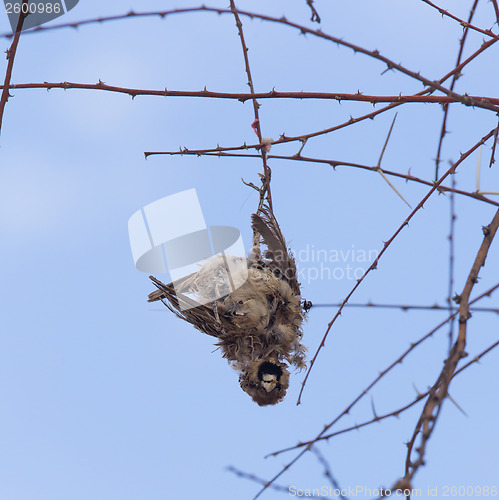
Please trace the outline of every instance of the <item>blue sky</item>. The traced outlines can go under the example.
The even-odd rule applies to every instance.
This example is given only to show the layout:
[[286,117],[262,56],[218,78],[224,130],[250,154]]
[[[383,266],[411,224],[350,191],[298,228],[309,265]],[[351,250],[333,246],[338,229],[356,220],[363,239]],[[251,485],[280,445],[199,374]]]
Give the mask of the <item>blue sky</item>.
[[[313,437],[402,352],[446,317],[446,312],[346,308],[331,332],[306,385],[301,406],[295,404],[305,372],[293,374],[287,399],[275,407],[260,408],[238,388],[237,375],[214,349],[212,341],[146,298],[153,287],[145,274],[135,270],[128,240],[128,217],[151,201],[195,187],[207,224],[238,227],[248,249],[251,240],[250,219],[258,198],[240,179],[258,183],[259,159],[164,156],[144,158],[143,151],[240,145],[255,142],[252,103],[194,98],[135,97],[88,90],[14,90],[6,106],[0,139],[0,212],[1,410],[0,497],[11,500],[253,498],[259,486],[225,470],[231,465],[269,480],[295,453],[264,459],[263,455]],[[160,18],[131,19],[22,36],[14,64],[12,83],[71,81],[150,89],[248,91],[241,50],[232,16],[200,13]],[[379,251],[411,211],[377,174],[345,167],[271,160],[274,210],[304,276],[315,276],[317,252]],[[298,90],[396,95],[419,92],[423,85],[393,71],[381,75],[386,66],[363,55],[280,25],[242,18],[256,91]],[[498,352],[494,351],[453,381],[450,394],[468,414],[467,418],[447,400],[427,450],[426,465],[416,476],[414,488],[453,486],[499,486],[497,468]],[[334,3],[315,0],[324,32],[374,50],[434,80],[454,68],[462,28],[418,0]],[[448,285],[449,196],[434,195],[397,239],[351,300],[365,302],[445,305]],[[319,445],[341,486],[388,487],[403,474],[406,446],[422,408],[418,406],[403,414],[358,432],[345,434]],[[443,112],[439,105],[407,104],[401,108],[381,166],[431,180]],[[326,128],[372,110],[370,103],[262,100],[260,114],[264,136],[298,135]],[[371,393],[378,415],[407,403],[433,383],[441,369],[448,344],[445,327],[388,375]],[[303,155],[375,165],[393,117],[393,111],[307,142]],[[491,221],[495,208],[458,195],[457,199],[455,292],[460,292],[482,239],[482,227]],[[452,105],[450,111],[442,169],[498,124],[493,112]],[[473,95],[497,96],[497,79],[493,74],[498,55],[495,45],[467,67],[455,90]],[[155,2],[84,1],[56,22],[195,5]],[[316,303],[339,303],[355,284],[353,279],[330,279],[303,279],[303,297]],[[238,7],[311,25],[309,9],[304,1],[238,1]],[[303,489],[329,485],[316,458],[308,453],[277,482]],[[497,340],[497,315],[477,312],[468,324],[468,351],[472,357]],[[312,357],[336,309],[318,307],[310,312],[303,339]],[[499,259],[495,241],[473,297],[496,284]],[[372,418],[369,395],[337,426],[337,430]],[[459,167],[458,188],[474,191],[476,153]],[[427,192],[428,187],[396,179],[392,181],[414,207]],[[473,23],[492,28],[494,16],[491,2],[480,3]],[[483,169],[482,190],[499,191],[496,167]],[[470,32],[466,57],[482,45],[483,35]],[[465,19],[470,5],[439,4]],[[296,154],[299,144],[274,146],[273,154]],[[350,262],[322,262],[339,277]],[[0,32],[9,32],[7,15],[0,17]],[[497,309],[497,295],[479,303]],[[286,498],[284,493],[269,491],[262,498]],[[488,164],[490,142],[483,149],[482,164]],[[224,8],[228,2],[210,2]],[[11,41],[3,38],[4,51]]]

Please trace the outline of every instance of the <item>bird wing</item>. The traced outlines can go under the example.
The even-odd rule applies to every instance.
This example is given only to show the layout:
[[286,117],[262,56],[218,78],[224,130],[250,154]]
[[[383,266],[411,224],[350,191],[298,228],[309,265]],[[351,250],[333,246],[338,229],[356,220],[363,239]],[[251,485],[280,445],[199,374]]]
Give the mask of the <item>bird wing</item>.
[[297,272],[295,260],[287,248],[286,242],[275,217],[269,207],[263,206],[258,213],[252,214],[252,229],[260,234],[264,243],[268,247],[264,255],[271,262],[267,263],[273,272],[278,271],[281,277],[287,281],[294,292],[300,294],[300,286],[297,277]]
[[[177,294],[173,282],[166,285],[151,275],[150,278],[158,289],[148,295],[148,302],[152,302],[160,300],[171,311],[178,317],[192,324],[199,330],[209,335],[216,337],[220,337],[219,321],[216,320],[214,311],[211,307],[199,304],[183,294]],[[188,309],[180,307],[179,298],[182,303],[193,307]]]

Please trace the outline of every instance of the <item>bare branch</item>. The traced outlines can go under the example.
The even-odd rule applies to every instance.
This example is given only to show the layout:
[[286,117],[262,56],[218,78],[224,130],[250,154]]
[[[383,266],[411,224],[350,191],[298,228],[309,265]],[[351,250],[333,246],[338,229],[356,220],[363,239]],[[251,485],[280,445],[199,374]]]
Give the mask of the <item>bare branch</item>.
[[[446,10],[437,6],[437,5],[428,0],[420,0],[438,10],[442,16],[446,16],[456,21],[466,30],[471,29],[481,33],[488,36],[492,33],[491,30],[484,30],[471,24],[471,20],[472,14],[468,22],[467,22],[450,13]],[[471,10],[474,11],[478,2],[477,0],[476,0]]]
[[[435,180],[438,179],[439,164],[441,160],[441,154],[444,137],[447,132],[446,127],[449,108],[448,104],[444,104],[444,114],[435,162],[436,163],[435,170]],[[465,43],[469,29],[469,22],[470,24],[479,0],[475,0],[469,14],[467,26],[464,30],[463,35],[460,41],[458,54],[457,58],[456,67],[460,65]],[[450,90],[453,90],[457,79],[461,76],[461,72],[455,72],[451,82]],[[421,0],[431,5],[440,10],[440,9],[427,0]]]
[[23,7],[28,4],[28,0],[23,0],[20,10],[18,23],[15,32],[13,41],[10,47],[6,52],[8,62],[3,86],[2,87],[2,94],[0,100],[0,132],[2,125],[5,106],[10,95],[9,92],[9,87],[12,74],[13,66],[24,20],[26,16],[24,13]]

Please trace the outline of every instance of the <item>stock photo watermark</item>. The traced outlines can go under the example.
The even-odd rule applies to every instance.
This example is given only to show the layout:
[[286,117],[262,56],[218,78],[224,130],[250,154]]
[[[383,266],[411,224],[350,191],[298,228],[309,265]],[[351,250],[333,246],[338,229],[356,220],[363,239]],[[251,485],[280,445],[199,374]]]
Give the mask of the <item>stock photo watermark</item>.
[[336,498],[340,497],[347,498],[378,498],[382,497],[403,498],[429,498],[484,497],[498,497],[498,485],[467,485],[459,485],[428,486],[424,488],[371,488],[360,485],[341,488],[335,488],[324,485],[318,488],[298,488],[294,486],[290,486],[288,490],[289,496],[298,498],[329,497]]
[[8,1],[4,0],[5,9],[13,33],[16,32],[21,13],[25,16],[22,26],[21,31],[36,27],[62,16],[66,13],[74,8],[79,2],[79,0],[31,0],[27,1],[19,0]]
[[375,249],[361,249],[352,244],[349,248],[337,249],[327,249],[317,248],[313,245],[308,244],[303,248],[295,251],[294,255],[297,263],[298,271],[298,279],[303,284],[310,284],[315,281],[346,280],[359,280],[378,256],[379,252]]
[[[243,285],[248,277],[248,262],[240,231],[232,226],[207,226],[195,188],[160,198],[133,213],[128,222],[129,239],[135,266],[141,272],[162,274],[169,272],[173,285],[176,290],[180,309],[185,310],[215,301],[230,294]],[[297,279],[303,284],[310,284],[317,281],[359,280],[378,255],[378,250],[358,248],[354,245],[341,249],[322,249],[309,244],[294,252],[297,269],[290,263],[287,249],[273,249],[272,256],[275,270],[287,280]],[[183,286],[187,277],[192,283],[192,293],[186,292]],[[261,280],[269,279],[266,273],[262,272]]]
[[209,303],[228,295],[244,284],[248,277],[246,254],[239,229],[229,226],[207,226],[195,188],[162,198],[147,205],[133,214],[128,221],[129,240],[135,265],[138,270],[147,273],[164,273],[169,272],[175,288],[187,276],[197,275],[200,279],[194,289],[194,293],[177,293],[180,309],[185,310]]

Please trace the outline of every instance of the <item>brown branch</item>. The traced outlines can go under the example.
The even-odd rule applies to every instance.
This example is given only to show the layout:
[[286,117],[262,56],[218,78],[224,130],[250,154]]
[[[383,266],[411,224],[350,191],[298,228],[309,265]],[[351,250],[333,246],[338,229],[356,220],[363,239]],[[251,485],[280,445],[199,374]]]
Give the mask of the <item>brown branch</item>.
[[245,68],[247,75],[251,98],[253,104],[254,116],[253,125],[259,140],[259,148],[263,164],[263,177],[262,188],[260,191],[260,198],[257,214],[262,207],[265,196],[270,209],[272,211],[273,210],[270,186],[271,172],[267,162],[267,150],[262,141],[261,123],[259,117],[259,108],[260,106],[255,95],[254,86],[250,66],[248,54],[248,48],[245,41],[242,25],[235,5],[234,0],[230,0],[231,13],[233,13],[241,42],[245,64]]
[[[302,143],[310,138],[336,131],[368,119],[371,120],[380,114],[401,105],[402,103],[395,102],[378,110],[356,118],[351,117],[348,121],[319,131],[292,137],[288,137],[283,134],[278,141],[274,141],[274,145],[288,142],[299,141]],[[443,83],[452,76],[460,71],[494,43],[498,40],[492,40],[484,44],[459,65],[438,80],[439,83]],[[414,96],[422,96],[432,92],[432,89],[425,89]],[[231,149],[247,149],[251,147],[255,148],[258,146],[247,146],[245,144],[241,147]],[[145,152],[146,157],[153,154],[169,154],[158,152]],[[230,149],[217,148],[217,151],[226,150]],[[335,93],[335,96],[342,95]],[[353,94],[357,96],[359,94]]]
[[[336,37],[323,33],[320,29],[316,30],[288,21],[285,17],[279,18],[238,10],[238,15],[242,15],[254,19],[260,19],[265,21],[279,23],[298,30],[303,34],[309,34],[349,48],[355,52],[358,52],[378,60],[386,64],[388,69],[394,69],[408,76],[421,82],[432,90],[439,90],[449,96],[453,97],[467,106],[471,106],[480,107],[494,111],[499,113],[499,108],[491,104],[474,100],[467,95],[459,95],[442,86],[439,81],[433,81],[423,76],[418,72],[412,71],[382,55],[378,50],[368,50],[364,48]],[[93,22],[102,22],[108,20],[115,20],[125,18],[152,16],[159,16],[163,18],[168,15],[203,11],[221,14],[233,14],[232,10],[202,6],[196,8],[178,9],[160,12],[138,13],[131,11],[126,15],[95,19],[78,23],[70,23],[43,29],[54,29],[71,26],[72,27]],[[492,38],[481,45],[485,48],[499,39],[499,36],[492,33],[485,33]],[[34,32],[42,30],[38,29]]]
[[26,16],[23,9],[24,5],[27,5],[29,0],[23,0],[19,15],[19,19],[11,46],[6,52],[8,62],[3,86],[2,87],[2,94],[0,100],[0,132],[1,130],[5,106],[10,95],[9,92],[9,88],[13,67],[15,57],[21,33],[23,23]]
[[[377,115],[401,105],[401,103],[393,103],[381,109],[356,118],[351,117],[347,122],[319,131],[294,137],[287,137],[283,134],[279,140],[274,142],[274,144],[278,144],[287,142],[298,141],[302,142],[310,138],[329,133],[368,119],[374,119]],[[498,38],[482,44],[480,48],[473,53],[463,62],[438,80],[439,83],[443,83],[449,78],[460,71],[498,40]],[[432,92],[432,89],[428,88],[414,95],[422,96]],[[154,153],[145,153],[149,155]]]
[[493,146],[492,144],[492,146],[491,155],[489,163],[489,167],[490,169],[495,162],[495,156],[496,146],[498,141],[499,123],[494,136]]
[[[449,271],[448,294],[447,302],[454,311],[453,305],[454,269],[454,238],[456,214],[455,213],[455,201],[454,192],[450,192],[450,219],[449,242]],[[435,180],[438,179],[439,166],[444,137],[447,131],[446,128],[449,109],[449,104],[443,106],[444,110],[444,114],[435,162]],[[470,24],[474,15],[479,0],[475,0],[470,10],[468,21],[459,44],[459,49],[456,64],[456,68],[460,65],[465,43],[468,33]],[[452,347],[454,336],[454,323],[451,321],[449,331],[449,352]],[[451,82],[450,90],[453,90],[458,78],[461,76],[461,72],[455,72]],[[455,175],[451,175],[452,188],[455,188]],[[431,2],[426,2],[432,5]]]
[[497,0],[490,0],[493,5],[494,10],[495,12],[496,18],[496,22],[499,26],[499,6]]
[[[435,4],[428,0],[420,0],[438,10],[442,16],[446,16],[458,22],[465,30],[470,29],[474,30],[488,36],[492,33],[491,30],[484,30],[471,24],[471,18],[467,22],[450,13],[444,9],[439,7]],[[474,10],[478,2],[476,0],[472,10]]]
[[312,451],[316,456],[319,462],[322,466],[324,470],[324,475],[328,480],[334,489],[340,492],[339,498],[346,499],[346,497],[340,493],[342,489],[338,482],[332,473],[331,468],[327,460],[321,452],[317,448],[313,448]]
[[[266,485],[267,481],[253,474],[248,473],[240,470],[232,466],[228,466],[226,469],[234,474],[238,477],[250,480],[257,483],[261,485]],[[276,491],[280,491],[289,495],[291,488],[290,486],[286,486],[276,485],[272,484],[270,488]]]
[[[437,151],[437,155],[435,161],[436,165],[435,170],[435,181],[438,177],[439,164],[441,160],[440,156],[444,138],[445,134],[447,133],[446,126],[448,115],[449,108],[448,104],[443,106],[444,110],[444,114],[438,146]],[[465,43],[469,29],[465,27],[463,35],[460,41],[458,54],[457,58],[456,67],[459,66],[463,52]],[[475,0],[470,11],[468,19],[468,24],[470,23],[473,17],[476,7],[478,3],[478,0]],[[450,90],[454,90],[454,87],[457,80],[461,75],[461,72],[456,72],[453,76],[451,83]],[[423,1],[433,6],[435,6],[432,3],[426,0],[421,0]]]
[[[455,201],[454,192],[450,192],[450,219],[449,242],[449,271],[448,294],[447,302],[452,309],[453,303],[452,299],[454,283],[454,238],[456,214],[455,213]],[[435,180],[438,180],[439,166],[444,137],[447,132],[446,128],[449,110],[449,104],[443,106],[444,110],[444,114],[435,162]],[[468,21],[459,44],[459,49],[456,64],[456,68],[460,65],[465,43],[469,30],[468,28],[474,15],[479,0],[475,0],[470,10]],[[449,331],[449,352],[452,347],[454,335],[454,323],[451,321]],[[450,90],[453,90],[456,83],[461,74],[460,72],[455,72],[451,82]],[[455,175],[451,175],[452,188],[455,188]],[[433,6],[432,2],[426,2]]]
[[[65,82],[51,84],[47,83],[39,84],[19,84],[10,88],[46,88],[48,89],[57,87],[67,89],[69,85],[74,85],[74,88],[92,88],[111,91],[120,92],[128,94],[133,98],[140,93],[144,95],[176,95],[169,92],[175,92],[166,90],[162,91],[157,91],[133,89],[128,89],[120,87],[114,87],[106,86],[103,82],[99,81],[97,85],[73,84]],[[294,141],[302,141],[309,138],[332,132],[367,119],[372,119],[382,113],[402,104],[397,102],[389,105],[381,109],[357,118],[352,118],[347,122],[321,131],[295,137],[283,137],[278,141],[273,144]],[[449,78],[457,72],[461,71],[464,67],[472,61],[499,39],[499,37],[485,43],[458,66],[438,80],[439,83],[443,83]],[[39,27],[39,30],[48,30],[54,28],[72,26],[69,24],[50,27]],[[432,89],[425,89],[415,96],[421,96],[433,91]],[[130,16],[117,16],[111,19],[121,19]],[[153,13],[152,15],[159,15],[162,17],[163,13]],[[99,22],[102,20],[90,20],[89,22]],[[202,91],[205,96],[208,92],[206,89]],[[186,91],[183,96],[189,96]],[[132,13],[132,17],[137,15]],[[249,94],[248,98],[253,97]],[[26,30],[23,34],[27,34]]]
[[[352,94],[329,92],[307,92],[301,91],[297,92],[289,91],[283,92],[272,90],[268,92],[252,93],[237,93],[209,91],[205,89],[197,91],[140,89],[108,85],[101,81],[95,84],[66,82],[53,82],[13,84],[0,86],[0,88],[16,90],[21,89],[45,89],[50,90],[56,88],[67,90],[71,89],[98,90],[126,94],[134,98],[138,96],[181,97],[191,97],[236,100],[242,102],[255,99],[291,99],[306,100],[310,99],[361,102],[367,102],[371,104],[386,103],[395,103],[399,104],[410,103],[420,103],[425,104],[434,103],[443,105],[462,102],[458,99],[447,96],[438,96],[417,94],[413,95],[394,95],[390,96],[376,95],[366,95],[359,93]],[[467,96],[471,99],[488,104],[499,105],[499,98],[484,96]]]
[[[367,303],[349,303],[345,304],[345,307],[386,309],[399,309],[404,312],[413,310],[428,311],[447,311],[454,312],[456,308],[452,306],[442,306],[437,304],[428,306],[422,305],[396,304],[382,304],[369,302]],[[311,311],[315,308],[338,307],[342,304],[338,303],[316,303],[314,302],[310,308]],[[499,307],[497,308],[475,307],[477,308],[470,308],[470,311],[477,312],[490,312],[499,314]]]
[[[453,298],[454,290],[454,275],[455,247],[454,243],[455,237],[455,223],[456,219],[455,206],[455,194],[452,190],[450,193],[450,217],[449,226],[450,226],[448,239],[449,241],[449,269],[448,290],[447,301],[450,310],[454,311],[455,310]],[[449,352],[452,347],[454,339],[454,323],[451,322],[449,330]],[[451,175],[452,188],[455,189],[455,175]]]
[[[201,11],[214,12],[220,14],[232,12],[230,10],[213,8],[204,6],[187,8],[162,11],[136,12],[132,10],[125,14],[110,16],[105,16],[67,23],[56,24],[49,26],[41,26],[25,31],[26,34],[31,34],[68,28],[76,29],[81,26],[92,24],[101,24],[106,22],[145,17],[158,17],[163,19],[167,16],[178,14],[193,13]],[[470,24],[468,27],[485,35],[493,38],[499,37],[490,30],[484,30]],[[268,16],[264,16],[248,12],[238,11],[243,15],[262,19],[270,21],[280,21]],[[0,34],[0,38],[10,38],[13,36],[10,32]],[[499,19],[499,11],[496,0],[491,0],[493,4]],[[467,23],[454,16],[454,19],[462,25]],[[441,14],[451,16],[446,10]],[[309,5],[311,0],[306,0]]]
[[[226,157],[249,158],[258,158],[261,156],[254,154],[247,154],[227,153],[227,151],[242,150],[250,149],[258,147],[258,145],[249,145],[243,144],[242,146],[226,147],[218,147],[213,149],[197,150],[189,150],[185,148],[179,151],[157,152],[144,152],[146,157],[154,154],[177,155],[213,156]],[[330,165],[334,168],[339,167],[348,167],[361,169],[376,172],[378,167],[337,160],[322,159],[299,156],[267,155],[269,159],[276,159],[307,162]],[[472,198],[494,206],[499,206],[499,202],[486,197],[482,194],[476,191],[470,192],[447,186],[439,185],[438,188],[439,193],[451,192]],[[435,183],[409,174],[405,174],[393,171],[383,170],[384,175],[385,174],[432,187]]]
[[[426,447],[434,429],[444,401],[448,395],[448,389],[455,372],[458,362],[467,355],[465,351],[467,331],[467,322],[471,315],[469,309],[469,297],[474,286],[478,281],[478,275],[480,270],[484,265],[491,244],[499,226],[499,209],[489,225],[483,228],[484,238],[468,276],[465,286],[459,298],[459,329],[457,339],[436,382],[430,390],[427,401],[424,407],[412,437],[408,444],[404,479],[410,481],[424,462]],[[414,462],[411,457],[415,441],[420,432],[421,436],[420,444],[416,450],[417,458]]]
[[[390,110],[402,104],[400,103],[393,103],[381,109],[356,118],[351,117],[347,122],[319,131],[314,132],[293,137],[287,137],[283,134],[278,141],[274,141],[273,145],[277,144],[295,141],[300,141],[302,143],[310,138],[329,133],[352,125],[368,119],[373,119],[380,114]],[[482,46],[478,49],[459,65],[438,80],[439,83],[443,83],[449,78],[460,71],[494,43],[498,40],[494,39],[481,45]],[[432,89],[427,88],[416,94],[416,96],[422,96],[432,92]],[[246,144],[244,147],[234,149],[247,149]],[[146,156],[154,153],[149,151]]]
[[314,0],[306,0],[307,5],[310,7],[312,15],[310,20],[313,22],[321,23],[321,19],[317,11],[313,5]]
[[[413,310],[418,311],[448,311],[450,312],[455,311],[455,307],[450,307],[438,305],[438,304],[426,306],[422,305],[396,304],[382,304],[369,302],[367,303],[348,303],[343,307],[350,308],[362,308],[385,309],[398,309],[404,312]],[[491,307],[471,307],[469,311],[480,313],[485,312],[499,314],[499,307],[495,308]],[[310,310],[318,308],[335,308],[340,306],[340,303],[314,303],[310,306]],[[164,312],[168,313],[168,310],[164,308],[158,309],[151,309],[151,311]]]
[[[301,448],[305,446],[313,445],[320,441],[327,441],[334,437],[357,430],[392,417],[398,418],[401,414],[424,399],[424,398],[429,392],[428,390],[426,393],[418,394],[416,398],[409,403],[390,412],[383,415],[377,416],[358,424],[324,435],[317,439],[314,439],[310,441],[300,442],[297,445],[282,449],[267,455],[265,458],[274,456]],[[315,448],[311,448],[313,451]]]

